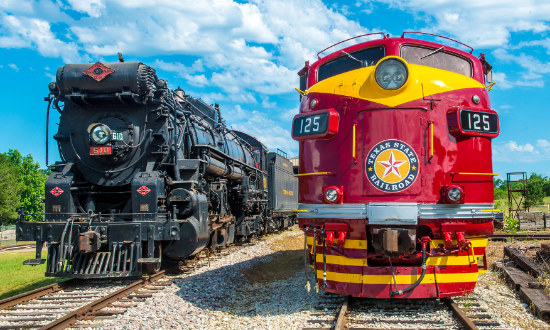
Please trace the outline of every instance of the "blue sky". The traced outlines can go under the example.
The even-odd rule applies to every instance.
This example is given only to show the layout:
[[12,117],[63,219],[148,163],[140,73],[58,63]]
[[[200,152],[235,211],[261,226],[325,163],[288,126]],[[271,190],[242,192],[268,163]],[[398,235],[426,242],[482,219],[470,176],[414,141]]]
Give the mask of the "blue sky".
[[[156,68],[159,77],[167,79],[171,88],[182,87],[185,91],[210,103],[219,102],[224,117],[232,128],[250,132],[271,148],[280,148],[292,155],[297,155],[298,144],[290,138],[291,119],[298,112],[297,73],[306,60],[314,61],[316,52],[334,43],[361,34],[382,31],[395,36],[406,30],[424,31],[452,37],[475,48],[474,54],[484,53],[494,68],[495,88],[490,92],[493,109],[500,114],[501,134],[493,141],[494,169],[504,180],[506,172],[516,171],[537,172],[550,177],[550,128],[549,124],[550,100],[550,0],[524,0],[519,4],[514,0],[378,0],[337,1],[303,0],[254,0],[250,1],[210,0],[193,1],[177,0],[40,0],[0,0],[0,88],[2,99],[0,106],[4,137],[0,141],[0,153],[15,147],[24,154],[31,153],[41,166],[45,165],[45,128],[47,84],[54,80],[57,68],[68,62],[117,61],[117,52],[123,52],[126,61],[141,61]],[[58,158],[54,141],[50,139],[50,162]],[[57,116],[54,110],[51,120],[50,136],[56,131]]]

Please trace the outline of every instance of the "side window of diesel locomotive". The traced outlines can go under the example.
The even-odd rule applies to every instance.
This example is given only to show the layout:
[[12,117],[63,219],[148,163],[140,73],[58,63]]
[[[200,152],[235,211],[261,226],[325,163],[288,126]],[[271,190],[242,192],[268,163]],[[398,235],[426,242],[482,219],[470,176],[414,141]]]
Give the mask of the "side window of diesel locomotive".
[[413,45],[403,45],[401,48],[401,57],[411,64],[416,64],[458,73],[472,78],[472,65],[470,61],[462,57],[449,53],[445,52],[444,48],[439,48],[437,49],[424,47]]
[[322,64],[317,71],[317,82],[318,82],[336,75],[366,66],[374,66],[378,61],[384,57],[385,49],[381,47],[375,47],[350,53],[351,57],[342,52],[342,56],[332,61]]

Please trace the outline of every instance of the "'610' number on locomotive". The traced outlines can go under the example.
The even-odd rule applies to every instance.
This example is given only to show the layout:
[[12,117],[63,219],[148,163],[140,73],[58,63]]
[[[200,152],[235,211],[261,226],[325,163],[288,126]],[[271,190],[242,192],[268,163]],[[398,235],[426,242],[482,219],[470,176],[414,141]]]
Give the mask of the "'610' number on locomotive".
[[461,127],[463,131],[468,132],[475,132],[493,134],[497,134],[499,130],[498,125],[498,119],[496,114],[491,113],[474,111],[470,110],[461,110],[460,115]]

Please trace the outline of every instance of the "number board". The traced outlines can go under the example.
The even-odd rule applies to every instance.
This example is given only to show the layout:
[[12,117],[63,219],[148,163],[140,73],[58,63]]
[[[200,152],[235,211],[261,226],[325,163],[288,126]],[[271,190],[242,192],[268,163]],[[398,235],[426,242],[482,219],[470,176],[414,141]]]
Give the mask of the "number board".
[[472,132],[490,134],[498,134],[499,130],[498,120],[498,116],[493,113],[477,111],[469,110],[460,110],[460,124],[462,131],[467,132]]
[[90,155],[111,155],[112,153],[112,147],[110,146],[104,146],[102,147],[90,147]]
[[293,124],[293,136],[296,137],[312,135],[317,135],[322,134],[326,132],[328,128],[328,111],[323,113],[319,113],[308,116],[296,117]]

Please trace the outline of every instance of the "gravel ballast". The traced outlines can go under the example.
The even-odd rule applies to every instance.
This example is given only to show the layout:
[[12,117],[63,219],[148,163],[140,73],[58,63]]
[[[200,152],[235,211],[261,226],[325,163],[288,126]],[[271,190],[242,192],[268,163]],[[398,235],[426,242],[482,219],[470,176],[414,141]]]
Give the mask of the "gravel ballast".
[[[327,317],[336,314],[336,310],[327,309],[319,311],[320,302],[333,295],[322,292],[316,294],[313,288],[309,294],[305,288],[303,261],[300,269],[295,269],[281,278],[268,278],[261,281],[251,281],[250,269],[260,273],[276,258],[281,248],[273,248],[278,240],[296,240],[294,255],[302,254],[296,247],[303,246],[303,233],[295,230],[276,235],[272,235],[254,244],[236,249],[227,255],[215,260],[211,260],[210,267],[207,260],[200,261],[205,265],[185,274],[172,277],[174,284],[112,320],[88,321],[109,329],[126,329],[145,328],[168,329],[188,328],[205,329],[241,329],[246,328],[269,329],[300,329],[320,326],[307,321],[319,318],[319,312],[327,313]],[[490,313],[496,315],[513,328],[544,328],[548,325],[532,316],[528,310],[495,273],[481,274],[474,296],[476,300],[483,301]],[[309,280],[312,281],[313,271],[309,272]]]

